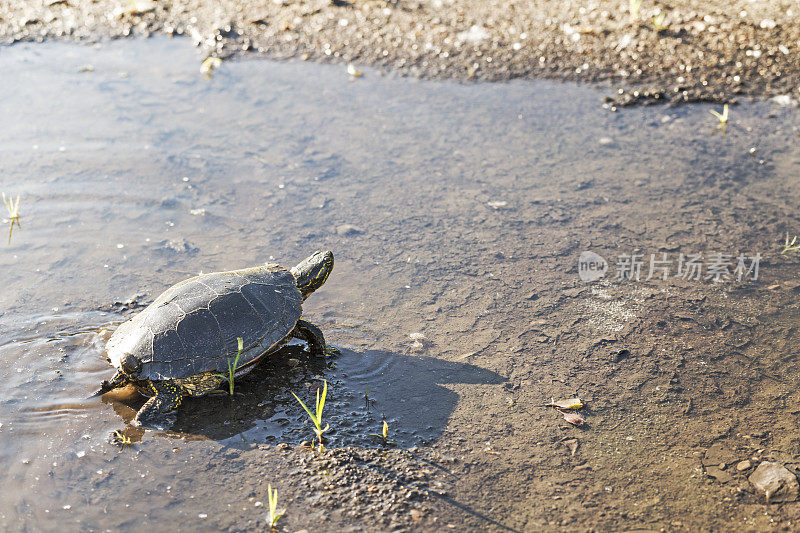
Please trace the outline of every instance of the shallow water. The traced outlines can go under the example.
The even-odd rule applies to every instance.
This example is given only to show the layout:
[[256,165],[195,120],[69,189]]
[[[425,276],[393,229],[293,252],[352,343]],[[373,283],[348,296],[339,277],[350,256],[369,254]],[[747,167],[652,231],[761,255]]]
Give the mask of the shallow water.
[[[256,528],[263,511],[247,502],[264,474],[230,450],[275,454],[274,444],[309,440],[308,426],[290,391],[310,399],[322,377],[330,383],[331,446],[373,447],[384,415],[399,446],[464,454],[464,470],[437,514],[473,528],[498,527],[486,515],[512,528],[667,526],[674,517],[689,528],[766,519],[755,497],[745,492],[721,514],[716,503],[735,486],[685,480],[713,445],[722,443],[736,460],[763,448],[788,464],[796,459],[796,296],[797,261],[777,253],[784,232],[800,231],[796,177],[800,168],[794,112],[760,103],[736,107],[726,137],[716,132],[707,106],[640,108],[614,114],[602,109],[596,89],[551,83],[468,85],[414,81],[371,72],[352,82],[342,67],[258,61],[227,62],[208,80],[201,76],[196,52],[183,40],[152,39],[85,46],[58,44],[18,45],[1,50],[0,67],[7,82],[0,87],[0,191],[21,196],[21,225],[0,255],[0,458],[4,466],[0,524],[9,529],[157,527],[179,517],[185,530]],[[142,401],[132,396],[85,400],[111,372],[102,349],[110,330],[133,313],[117,303],[133,298],[146,303],[172,284],[199,272],[240,268],[274,260],[290,267],[318,248],[336,253],[335,272],[303,309],[344,352],[333,364],[305,359],[299,346],[282,352],[240,383],[235,398],[213,397],[188,402],[172,432],[131,431],[135,447],[119,452],[105,437],[128,422]],[[621,253],[762,252],[761,280],[720,284],[699,280],[580,282],[576,260],[585,248],[610,258]],[[589,429],[579,432],[539,406],[552,397],[577,393],[587,400]],[[578,456],[565,456],[557,440],[574,434],[582,441]],[[315,519],[288,512],[289,525],[306,527]],[[414,331],[427,336],[419,346],[408,335]],[[659,454],[674,458],[666,465],[652,459]],[[747,450],[742,435],[760,441]],[[774,426],[778,410],[791,413]],[[657,507],[640,513],[637,504]],[[459,511],[469,501],[472,514]]]

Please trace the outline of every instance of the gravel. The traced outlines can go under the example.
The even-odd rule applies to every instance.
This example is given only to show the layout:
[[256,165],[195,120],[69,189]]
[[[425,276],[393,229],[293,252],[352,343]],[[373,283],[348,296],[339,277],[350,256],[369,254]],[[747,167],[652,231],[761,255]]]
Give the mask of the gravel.
[[[768,2],[722,1],[643,2],[635,17],[628,2],[613,1],[441,0],[419,1],[272,0],[268,2],[247,0],[134,0],[35,0],[0,3],[0,42],[39,41],[52,38],[85,41],[154,34],[185,35],[212,56],[223,58],[253,53],[279,59],[290,58],[375,66],[415,77],[467,80],[505,80],[515,78],[552,78],[604,83],[609,86],[608,107],[651,102],[735,102],[738,96],[777,97],[791,103],[800,98],[800,25],[795,23],[800,13],[797,3],[786,0]],[[662,22],[658,32],[653,18]]]

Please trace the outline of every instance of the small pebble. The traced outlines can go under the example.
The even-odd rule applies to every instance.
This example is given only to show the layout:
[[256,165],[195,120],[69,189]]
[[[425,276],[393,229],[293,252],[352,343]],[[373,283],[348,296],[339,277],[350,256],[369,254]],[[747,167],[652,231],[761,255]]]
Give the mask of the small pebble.
[[790,95],[786,94],[784,95],[780,95],[770,98],[770,101],[780,106],[787,107],[793,107],[797,105],[795,101],[791,97]]
[[336,227],[336,231],[338,235],[343,236],[350,236],[360,234],[364,231],[360,228],[351,224],[342,224]]

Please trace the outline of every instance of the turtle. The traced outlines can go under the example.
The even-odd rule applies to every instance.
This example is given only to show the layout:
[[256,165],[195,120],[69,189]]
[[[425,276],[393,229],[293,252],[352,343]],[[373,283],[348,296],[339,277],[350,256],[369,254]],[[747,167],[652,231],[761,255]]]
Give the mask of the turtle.
[[306,341],[310,354],[317,356],[334,356],[339,350],[327,344],[319,327],[301,318],[301,303],[324,284],[333,269],[334,259],[332,252],[317,251],[290,270],[275,264],[199,275],[178,283],[165,291],[143,310],[119,326],[106,343],[107,360],[118,370],[111,379],[103,382],[93,397],[132,384],[140,394],[150,397],[131,421],[134,426],[169,428],[176,419],[175,410],[185,397],[199,397],[216,390],[228,381],[229,364],[236,364],[234,376],[238,377],[253,369],[258,360],[273,353],[293,338]]

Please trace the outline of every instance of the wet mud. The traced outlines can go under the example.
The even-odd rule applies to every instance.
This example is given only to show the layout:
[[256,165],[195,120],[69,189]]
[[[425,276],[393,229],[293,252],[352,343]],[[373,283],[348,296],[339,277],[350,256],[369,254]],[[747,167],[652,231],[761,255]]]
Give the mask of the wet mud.
[[[266,525],[266,485],[278,488],[284,530],[522,531],[792,529],[800,503],[766,504],[746,479],[763,459],[798,468],[798,256],[780,253],[786,234],[799,233],[797,115],[767,102],[737,106],[723,135],[706,105],[632,108],[613,115],[597,107],[598,90],[543,81],[471,85],[384,76],[372,70],[352,82],[340,67],[297,62],[227,61],[207,80],[198,72],[198,53],[185,41],[156,38],[89,47],[54,43],[16,45],[0,57],[0,67],[13,83],[0,86],[0,190],[20,197],[20,223],[0,255],[0,461],[3,467],[0,528],[17,530],[178,528],[187,531],[262,531]],[[126,425],[143,399],[124,392],[91,401],[84,398],[113,373],[102,351],[109,332],[169,286],[196,273],[245,267],[275,260],[290,267],[318,248],[334,250],[337,266],[326,284],[304,304],[304,312],[344,354],[335,360],[310,360],[299,345],[289,346],[238,383],[235,393],[186,401],[171,431],[138,431]],[[674,276],[679,254],[761,254],[759,278],[731,273],[723,282]],[[310,401],[323,380],[328,381],[328,453],[310,450],[311,424],[291,393]],[[583,428],[573,427],[545,403],[577,395],[585,402]],[[609,261],[605,278],[582,282],[578,257],[589,249]],[[625,253],[644,256],[641,279],[617,279],[618,262]],[[670,276],[647,279],[650,254],[672,258]],[[123,430],[132,442],[122,448],[106,441],[113,430]],[[393,445],[374,437],[385,418]]]

